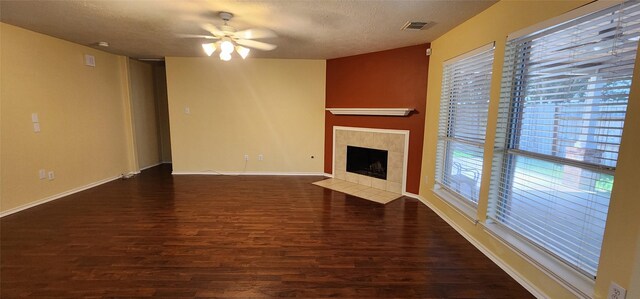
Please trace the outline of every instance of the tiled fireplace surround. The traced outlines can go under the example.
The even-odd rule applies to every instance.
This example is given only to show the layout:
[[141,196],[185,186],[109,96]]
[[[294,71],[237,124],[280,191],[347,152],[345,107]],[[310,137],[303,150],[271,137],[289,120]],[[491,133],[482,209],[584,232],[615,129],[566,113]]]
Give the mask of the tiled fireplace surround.
[[[408,160],[408,154],[409,130],[396,130],[333,126],[333,174],[334,178],[339,179],[358,184],[399,194],[403,194],[406,189],[406,172]],[[354,173],[346,172],[346,154],[348,145],[362,147],[384,150],[388,150],[388,156],[387,179],[384,180]]]

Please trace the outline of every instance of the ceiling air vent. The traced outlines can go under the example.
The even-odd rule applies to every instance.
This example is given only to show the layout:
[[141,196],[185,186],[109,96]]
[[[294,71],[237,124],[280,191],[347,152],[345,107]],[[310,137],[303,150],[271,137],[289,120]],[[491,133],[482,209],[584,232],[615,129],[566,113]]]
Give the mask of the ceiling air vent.
[[411,22],[411,21],[406,23],[402,26],[401,30],[421,30],[425,28],[428,24],[428,22]]

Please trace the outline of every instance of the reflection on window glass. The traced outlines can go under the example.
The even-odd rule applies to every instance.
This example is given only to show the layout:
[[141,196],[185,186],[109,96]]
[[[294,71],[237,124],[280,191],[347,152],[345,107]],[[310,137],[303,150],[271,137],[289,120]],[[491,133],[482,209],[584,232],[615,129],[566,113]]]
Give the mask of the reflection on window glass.
[[476,146],[451,141],[448,143],[445,160],[445,175],[443,179],[445,184],[461,195],[477,204],[480,185],[480,179],[482,168],[482,158],[483,149]]
[[513,229],[547,247],[556,248],[562,258],[570,260],[579,266],[595,272],[599,255],[607,214],[613,176],[594,172],[571,166],[518,156],[508,156],[514,167],[509,179],[512,187],[500,194],[501,200],[498,207],[500,220]]

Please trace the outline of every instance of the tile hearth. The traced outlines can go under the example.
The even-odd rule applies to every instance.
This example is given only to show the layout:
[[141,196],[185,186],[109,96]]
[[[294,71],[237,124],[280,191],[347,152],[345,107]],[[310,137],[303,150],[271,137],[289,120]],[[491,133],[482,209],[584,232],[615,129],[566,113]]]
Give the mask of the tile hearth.
[[401,194],[391,192],[367,186],[339,179],[331,178],[312,183],[318,186],[344,193],[365,199],[379,203],[386,204],[402,196]]

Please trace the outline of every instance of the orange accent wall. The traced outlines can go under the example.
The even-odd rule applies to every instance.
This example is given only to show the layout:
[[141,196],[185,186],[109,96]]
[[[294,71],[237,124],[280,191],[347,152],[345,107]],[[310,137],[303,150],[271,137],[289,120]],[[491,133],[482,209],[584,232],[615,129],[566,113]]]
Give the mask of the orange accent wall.
[[426,51],[430,44],[419,45],[341,58],[327,60],[326,73],[326,108],[415,108],[414,112],[407,117],[365,116],[336,116],[327,111],[325,119],[325,163],[324,168],[326,173],[332,173],[333,126],[345,126],[390,129],[410,130],[409,151],[407,177],[407,192],[418,194],[420,180],[423,140],[424,134],[428,65],[429,61]]

